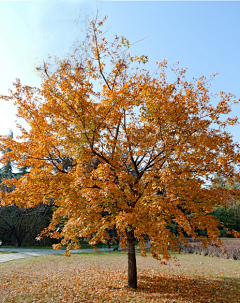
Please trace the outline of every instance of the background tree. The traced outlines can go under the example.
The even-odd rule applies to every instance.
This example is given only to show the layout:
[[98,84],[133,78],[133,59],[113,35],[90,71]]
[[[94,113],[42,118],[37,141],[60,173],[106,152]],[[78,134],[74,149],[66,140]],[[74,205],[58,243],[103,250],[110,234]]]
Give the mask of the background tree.
[[[50,224],[45,233],[53,237],[62,237],[61,243],[54,248],[67,244],[66,256],[71,248],[79,248],[79,238],[91,238],[90,244],[94,245],[100,241],[105,242],[110,238],[107,229],[112,229],[115,225],[123,248],[127,245],[128,257],[128,287],[137,288],[137,270],[135,252],[135,240],[138,239],[141,253],[145,257],[145,234],[149,235],[152,256],[158,260],[170,258],[169,248],[178,249],[178,240],[186,243],[182,230],[194,239],[197,235],[196,229],[206,230],[203,244],[220,244],[218,222],[211,214],[216,203],[222,206],[228,193],[225,189],[206,186],[206,180],[217,173],[228,179],[230,183],[239,176],[238,170],[240,154],[231,136],[226,130],[226,126],[238,124],[238,120],[228,116],[233,95],[220,92],[217,106],[213,107],[210,102],[209,88],[205,77],[189,82],[185,79],[185,70],[174,68],[176,79],[172,84],[167,83],[165,73],[167,62],[157,63],[158,69],[152,77],[146,69],[139,70],[136,63],[147,63],[147,56],[131,56],[128,52],[130,45],[129,41],[123,37],[116,36],[112,43],[108,43],[102,34],[101,27],[104,22],[96,20],[90,22],[89,31],[80,49],[76,43],[73,54],[68,62],[56,61],[57,65],[51,68],[51,60],[46,63],[42,74],[43,80],[40,88],[22,86],[19,79],[15,84],[15,92],[11,91],[11,96],[2,96],[2,99],[14,101],[18,110],[18,117],[22,118],[29,126],[28,130],[20,126],[22,131],[21,142],[5,137],[1,138],[1,147],[9,146],[12,151],[4,155],[2,161],[6,163],[14,159],[22,165],[32,166],[31,172],[18,180],[15,191],[6,194],[2,199],[5,204],[13,202],[20,206],[31,207],[45,203],[52,198],[57,206]],[[169,230],[169,224],[173,221],[179,226],[177,236]],[[60,231],[55,228],[64,219],[66,223]],[[100,163],[91,170],[94,159]],[[102,217],[102,212],[107,212],[106,216]],[[240,195],[235,189],[234,195]],[[136,67],[131,69],[132,64]]]
[[[42,204],[33,208],[18,207],[16,204],[6,205],[2,205],[0,200],[0,238],[4,244],[16,244],[17,247],[21,247],[23,243],[30,245],[36,245],[37,243],[35,239],[38,234],[49,224],[51,216],[51,206],[46,204]],[[15,185],[9,186],[5,184],[5,180],[10,180],[12,181],[22,177],[29,172],[30,167],[25,165],[17,168],[17,165],[16,161],[9,161],[1,167],[0,172],[0,179],[2,182],[0,188],[4,194],[9,193],[15,190]],[[12,151],[8,146],[7,148],[1,152],[5,154]],[[11,131],[8,137],[13,139],[13,132]],[[51,245],[53,242],[51,240]]]
[[[51,217],[51,211],[50,207],[46,204],[42,204],[33,208],[29,208],[19,207],[15,205],[6,205],[0,207],[0,237],[4,244],[14,244],[18,247],[21,247],[23,244],[28,245],[37,245],[36,236],[49,224]],[[50,245],[54,243],[53,241],[48,241]]]
[[[16,176],[16,174],[14,172],[14,168],[15,164],[14,161],[8,161],[7,163],[0,168],[0,181],[2,181],[4,179],[8,179],[15,178]],[[8,147],[5,149],[4,149],[1,151],[2,153],[3,154],[12,150]],[[13,138],[13,132],[11,129],[9,133],[7,136],[11,138]]]
[[229,194],[227,199],[225,201],[225,205],[219,205],[217,204],[214,209],[213,214],[219,221],[220,236],[222,237],[233,236],[227,234],[227,228],[224,227],[228,227],[237,231],[240,232],[240,201],[234,197],[234,190],[238,191],[239,187],[239,184],[236,180],[235,182],[231,184],[225,179],[221,176],[216,176],[216,178],[215,183],[211,186],[222,188],[229,190]]

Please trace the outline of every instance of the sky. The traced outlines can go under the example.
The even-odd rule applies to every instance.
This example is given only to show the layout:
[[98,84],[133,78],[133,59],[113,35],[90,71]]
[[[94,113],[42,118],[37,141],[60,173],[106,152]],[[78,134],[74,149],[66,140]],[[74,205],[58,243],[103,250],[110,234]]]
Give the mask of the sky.
[[[197,78],[203,75],[209,78],[211,74],[218,72],[218,76],[211,82],[211,92],[215,93],[220,91],[231,92],[239,99],[240,93],[240,2],[236,1],[125,1],[69,0],[36,0],[34,1],[0,1],[0,95],[8,95],[8,89],[13,88],[12,83],[19,77],[23,85],[40,86],[41,80],[36,71],[36,66],[43,63],[49,55],[56,55],[61,58],[66,57],[70,52],[70,47],[75,40],[84,36],[88,18],[95,17],[98,9],[101,17],[108,16],[106,25],[109,29],[106,35],[110,39],[116,35],[125,37],[132,43],[142,40],[131,47],[131,55],[148,55],[149,61],[144,67],[153,72],[156,68],[155,61],[167,60],[169,67],[178,62],[180,68],[187,68],[187,79]],[[12,128],[15,136],[19,134],[15,121],[16,109],[12,103],[0,100],[0,135],[7,135]],[[234,140],[240,142],[239,125],[227,129],[233,136]],[[233,107],[232,117],[240,116],[240,104]],[[174,79],[173,74],[169,74],[169,82]]]

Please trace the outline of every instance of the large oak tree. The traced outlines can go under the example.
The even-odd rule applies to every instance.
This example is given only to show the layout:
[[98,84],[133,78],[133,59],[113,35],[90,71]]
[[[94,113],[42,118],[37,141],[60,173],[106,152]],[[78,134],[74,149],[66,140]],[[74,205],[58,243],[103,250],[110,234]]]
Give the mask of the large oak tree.
[[[18,125],[23,134],[16,140],[1,136],[1,148],[10,147],[12,151],[3,156],[2,162],[6,163],[15,159],[21,165],[32,166],[31,172],[14,183],[16,190],[2,197],[2,203],[14,203],[30,208],[53,199],[56,206],[52,221],[45,233],[53,237],[61,237],[61,244],[67,244],[68,248],[78,248],[80,237],[91,238],[90,245],[109,239],[108,230],[115,226],[123,248],[127,243],[128,257],[128,287],[137,288],[137,270],[135,254],[135,239],[140,240],[138,245],[144,257],[145,234],[151,237],[150,245],[153,257],[160,260],[170,258],[169,248],[177,249],[179,240],[184,242],[184,233],[194,238],[198,235],[196,230],[205,230],[207,234],[204,243],[220,244],[218,222],[211,214],[216,203],[222,204],[230,192],[218,187],[208,187],[206,182],[216,174],[223,176],[229,180],[239,180],[238,170],[240,155],[238,147],[225,127],[237,124],[237,118],[229,118],[230,105],[235,96],[221,92],[216,96],[218,103],[215,107],[210,103],[211,97],[207,79],[203,77],[188,82],[185,77],[185,71],[175,67],[176,80],[172,83],[167,83],[165,72],[167,67],[166,61],[157,64],[157,70],[152,76],[148,70],[138,68],[138,63],[147,63],[147,56],[133,56],[129,53],[130,43],[126,38],[116,36],[112,43],[107,42],[102,33],[101,29],[103,21],[90,21],[89,32],[80,47],[77,42],[72,56],[67,60],[55,60],[55,66],[49,58],[42,69],[42,83],[40,88],[23,86],[18,79],[10,96],[2,96],[2,99],[13,102],[18,110],[18,116],[28,124],[28,128]],[[175,222],[178,227],[177,236],[168,229],[171,222]],[[63,220],[65,224],[61,230],[55,228]],[[231,194],[238,195],[238,191],[233,188]]]

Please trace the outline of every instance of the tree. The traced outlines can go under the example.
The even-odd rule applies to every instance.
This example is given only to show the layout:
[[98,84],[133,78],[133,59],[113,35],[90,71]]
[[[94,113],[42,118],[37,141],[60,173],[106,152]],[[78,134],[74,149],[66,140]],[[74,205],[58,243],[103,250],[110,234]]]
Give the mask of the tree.
[[[14,167],[14,163],[13,163],[10,161],[7,162],[7,163],[0,168],[0,180],[2,181],[4,179],[10,179],[15,177],[16,175],[13,171]],[[2,153],[5,153],[11,151],[8,146],[5,150],[2,150]],[[7,136],[13,138],[13,133],[11,129],[9,135]]]
[[[25,174],[29,172],[30,167],[29,167],[25,165],[22,167],[16,167],[17,165],[16,161],[9,161],[6,163],[0,169],[0,181],[2,181],[4,179],[12,179],[16,178],[17,179],[21,177]],[[8,146],[7,148],[2,150],[2,154],[4,154],[12,151],[11,150]],[[10,138],[13,138],[13,132],[11,129],[8,135],[6,135]],[[17,172],[14,172],[14,170],[16,171],[17,169]]]
[[[31,172],[17,181],[15,191],[7,194],[2,198],[4,203],[15,203],[29,208],[46,202],[51,197],[57,206],[50,224],[44,232],[52,237],[61,238],[61,243],[54,248],[67,244],[66,256],[71,248],[79,248],[79,238],[91,238],[90,244],[94,245],[100,241],[105,242],[109,239],[108,230],[115,226],[123,248],[127,245],[128,257],[128,287],[137,288],[137,270],[135,252],[135,239],[140,240],[139,245],[142,256],[146,256],[144,235],[151,236],[150,249],[153,257],[159,260],[170,258],[169,248],[178,250],[178,241],[186,243],[183,231],[194,239],[197,235],[196,229],[205,230],[207,235],[203,237],[203,244],[222,244],[219,238],[218,221],[211,214],[216,203],[223,204],[227,193],[224,189],[215,187],[208,188],[205,182],[217,172],[230,181],[239,177],[238,169],[240,156],[238,146],[226,130],[226,126],[238,124],[237,118],[229,118],[231,101],[236,102],[233,95],[220,92],[218,96],[219,100],[216,107],[210,104],[211,95],[205,76],[189,82],[185,79],[185,71],[175,67],[176,79],[172,84],[167,83],[165,73],[168,62],[157,63],[158,70],[152,75],[145,69],[139,70],[136,63],[147,63],[147,56],[131,56],[128,52],[131,45],[127,39],[116,36],[113,43],[108,43],[102,34],[101,27],[104,22],[97,19],[90,22],[88,33],[80,48],[76,43],[72,57],[67,61],[56,60],[56,66],[51,65],[51,57],[45,65],[42,74],[43,81],[40,88],[25,86],[17,79],[15,85],[15,91],[9,96],[2,96],[3,100],[14,101],[19,115],[29,126],[28,130],[19,125],[22,131],[21,142],[5,137],[1,137],[1,147],[10,146],[12,152],[4,155],[2,161],[18,160],[22,166],[31,165]],[[170,231],[169,224],[174,221],[179,228],[176,235]],[[64,220],[64,226],[60,231],[55,227]],[[234,195],[239,195],[236,189]],[[102,217],[102,212],[108,213]]]
[[[47,204],[43,205],[43,204],[33,208],[29,208],[19,207],[15,204],[9,205],[2,205],[0,200],[0,236],[4,243],[14,241],[17,247],[21,247],[23,242],[27,236],[31,235],[34,240],[36,236],[44,227],[47,226],[50,220],[50,209]],[[10,186],[6,186],[6,180],[15,180],[21,177],[29,172],[29,167],[25,165],[18,168],[18,172],[13,172],[14,167],[16,171],[16,164],[12,161],[8,161],[0,170],[0,179],[2,182],[0,188],[4,195],[11,192],[15,190],[15,185]],[[1,152],[4,154],[8,153],[12,151],[8,146],[7,148]],[[13,139],[13,132],[11,131],[8,137]],[[37,234],[33,235],[35,231]]]
[[[42,204],[33,208],[29,208],[19,207],[16,205],[6,205],[0,207],[0,234],[2,234],[1,238],[5,244],[7,241],[10,245],[13,242],[17,247],[21,247],[24,241],[26,245],[26,240],[27,236],[31,235],[31,239],[30,244],[35,244],[34,241],[38,233],[45,227],[49,224],[50,220],[50,207],[46,204]],[[1,187],[1,191],[5,189]]]
[[216,187],[225,188],[226,190],[230,189],[228,197],[226,201],[225,199],[225,205],[216,205],[213,212],[213,215],[216,216],[220,223],[219,224],[220,234],[223,238],[227,236],[226,231],[227,233],[227,226],[239,232],[240,232],[240,201],[236,199],[235,198],[232,194],[234,191],[234,189],[239,189],[239,184],[235,179],[235,183],[229,184],[228,180],[227,180],[220,176],[216,176],[216,181],[212,186]]

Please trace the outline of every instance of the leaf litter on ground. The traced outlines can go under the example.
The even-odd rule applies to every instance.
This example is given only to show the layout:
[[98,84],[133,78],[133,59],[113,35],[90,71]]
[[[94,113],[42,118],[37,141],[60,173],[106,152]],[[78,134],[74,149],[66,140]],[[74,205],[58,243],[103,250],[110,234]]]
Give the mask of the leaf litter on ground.
[[[208,258],[195,255],[180,255],[177,260],[170,260],[167,266],[160,266],[158,261],[149,257],[143,258],[137,253],[138,275],[138,290],[127,289],[127,256],[125,252],[118,253],[80,254],[73,254],[70,258],[60,255],[43,256],[2,263],[0,267],[0,302],[30,302],[34,303],[65,302],[120,302],[181,302],[197,303],[210,302],[218,303],[227,302],[239,302],[240,294],[240,261],[227,260],[221,264],[217,258]],[[235,263],[236,269],[232,266],[231,261]],[[217,263],[219,266],[213,270]],[[201,264],[201,260],[207,260]]]

